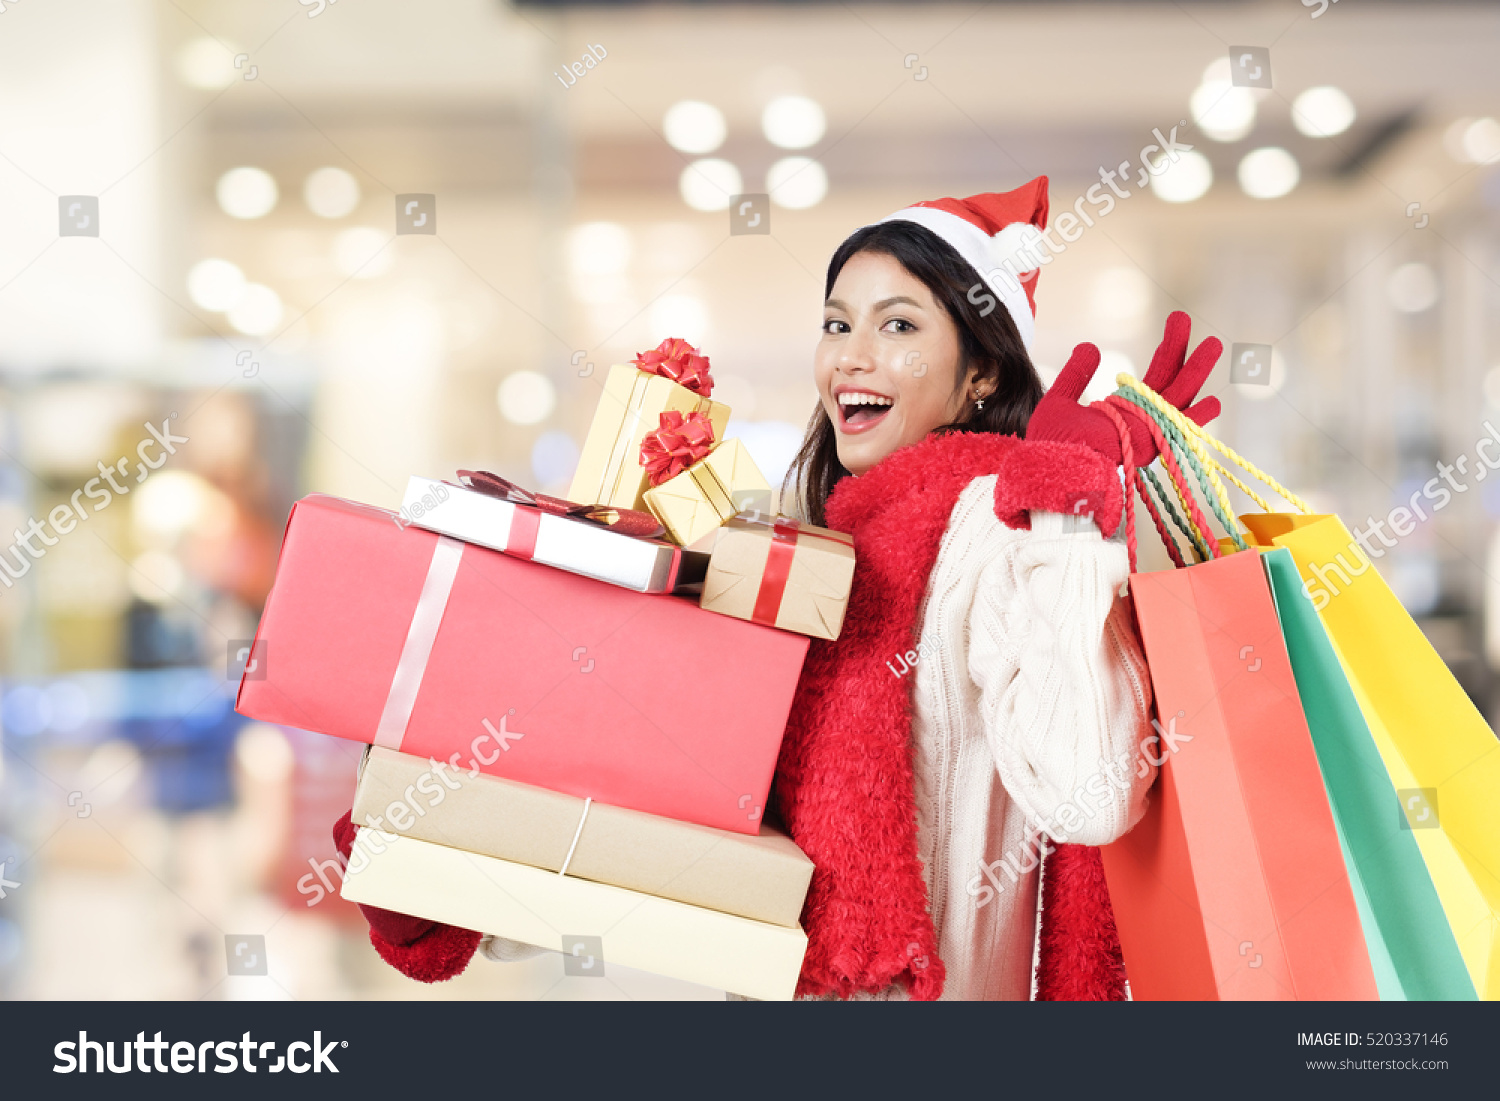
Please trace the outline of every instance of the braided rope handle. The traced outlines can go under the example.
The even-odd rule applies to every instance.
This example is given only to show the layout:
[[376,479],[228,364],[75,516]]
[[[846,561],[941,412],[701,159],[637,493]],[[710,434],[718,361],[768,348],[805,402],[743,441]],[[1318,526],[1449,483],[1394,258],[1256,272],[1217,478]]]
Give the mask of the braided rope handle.
[[1239,549],[1247,548],[1230,516],[1234,510],[1223,483],[1218,477],[1218,464],[1203,448],[1196,438],[1185,437],[1175,424],[1163,414],[1159,406],[1146,400],[1133,390],[1126,390],[1120,399],[1136,405],[1150,421],[1172,441],[1174,453],[1181,455],[1181,460],[1195,475],[1210,509],[1214,512]]
[[1153,489],[1163,508],[1176,527],[1188,541],[1189,547],[1196,562],[1206,560],[1200,550],[1200,545],[1195,539],[1193,530],[1172,504],[1166,490],[1161,484],[1156,473],[1148,467],[1137,469],[1138,476],[1143,476]]
[[1173,442],[1174,449],[1183,465],[1190,469],[1197,479],[1205,500],[1216,516],[1224,530],[1228,533],[1238,549],[1243,550],[1248,548],[1231,516],[1233,508],[1222,482],[1218,481],[1215,467],[1204,468],[1200,455],[1194,453],[1180,431],[1162,415],[1157,407],[1136,401],[1136,405],[1143,409]]
[[1137,542],[1132,494],[1136,471],[1130,430],[1122,414],[1106,402],[1095,403],[1114,423],[1119,433],[1122,452],[1122,467],[1124,475],[1124,506],[1129,572],[1133,575],[1137,570]]
[[1141,418],[1156,442],[1162,463],[1166,467],[1170,482],[1193,528],[1191,535],[1201,561],[1219,556],[1217,540],[1212,537],[1213,530],[1191,492],[1190,483],[1177,461],[1172,444],[1149,411],[1132,404],[1127,399],[1112,397],[1106,400],[1106,404],[1117,403]]
[[[1150,476],[1154,485],[1154,476],[1147,470],[1137,469],[1136,474],[1137,488],[1142,500],[1171,559],[1176,567],[1181,568],[1186,565],[1174,538],[1169,533],[1147,487],[1146,476]],[[1164,498],[1163,503],[1170,507]],[[1173,517],[1177,518],[1174,510]]]
[[[1159,395],[1129,374],[1122,372],[1115,378],[1118,385],[1133,391],[1155,408],[1178,428],[1195,452],[1201,452],[1200,440],[1207,443],[1303,513],[1312,513],[1312,508],[1304,499],[1284,487],[1280,483],[1187,417]],[[1227,466],[1205,453],[1199,455],[1205,464],[1221,472],[1250,497],[1266,512],[1276,511],[1254,490],[1244,484]]]

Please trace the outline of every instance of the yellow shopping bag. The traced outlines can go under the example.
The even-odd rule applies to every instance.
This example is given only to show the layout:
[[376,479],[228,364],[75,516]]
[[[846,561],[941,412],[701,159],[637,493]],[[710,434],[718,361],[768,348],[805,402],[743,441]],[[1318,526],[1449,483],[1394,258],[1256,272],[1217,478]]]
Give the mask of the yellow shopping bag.
[[[1228,497],[1215,475],[1222,474],[1245,491],[1267,512],[1238,517],[1248,530],[1248,546],[1289,548],[1307,591],[1329,635],[1400,801],[1390,812],[1411,828],[1479,998],[1500,1001],[1500,760],[1500,741],[1338,516],[1313,514],[1302,502],[1127,375],[1117,380],[1132,393],[1131,400],[1161,411],[1177,430],[1175,436],[1209,469],[1220,508],[1228,511]],[[1218,459],[1208,454],[1205,443],[1273,488],[1304,512],[1278,513]]]
[[1403,815],[1415,836],[1478,995],[1485,999],[1500,999],[1500,757],[1500,741],[1342,522],[1334,515],[1247,514],[1240,517],[1259,545],[1288,547],[1332,641],[1402,804],[1391,813]]

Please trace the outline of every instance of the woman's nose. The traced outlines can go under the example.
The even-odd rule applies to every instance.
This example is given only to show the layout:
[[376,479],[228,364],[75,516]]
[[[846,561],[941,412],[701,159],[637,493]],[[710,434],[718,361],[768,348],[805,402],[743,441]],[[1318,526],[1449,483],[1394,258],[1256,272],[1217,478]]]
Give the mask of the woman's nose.
[[839,361],[840,369],[852,372],[870,371],[875,368],[873,340],[869,333],[860,328],[855,328],[843,346]]

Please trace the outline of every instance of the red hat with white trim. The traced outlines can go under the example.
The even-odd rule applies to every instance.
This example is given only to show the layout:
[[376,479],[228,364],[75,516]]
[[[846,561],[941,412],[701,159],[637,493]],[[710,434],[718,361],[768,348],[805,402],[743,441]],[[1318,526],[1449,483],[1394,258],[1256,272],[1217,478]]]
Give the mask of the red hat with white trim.
[[1046,226],[1049,208],[1047,176],[1040,176],[1012,192],[980,194],[963,199],[949,198],[920,202],[883,218],[882,222],[901,220],[924,226],[953,248],[974,270],[1008,310],[1028,351],[1032,344],[1035,328],[1035,288],[1041,260],[1041,231]]

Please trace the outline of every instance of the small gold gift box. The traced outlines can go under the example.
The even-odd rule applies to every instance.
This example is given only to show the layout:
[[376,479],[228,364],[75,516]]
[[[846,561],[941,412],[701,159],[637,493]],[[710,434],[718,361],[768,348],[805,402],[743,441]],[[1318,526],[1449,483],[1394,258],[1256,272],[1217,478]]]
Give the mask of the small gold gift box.
[[567,496],[570,501],[645,510],[644,494],[650,487],[649,477],[639,462],[642,440],[647,433],[659,427],[660,414],[673,409],[686,415],[695,411],[705,413],[713,427],[715,439],[722,439],[731,412],[728,406],[703,397],[671,380],[627,365],[612,365],[585,440],[578,465]]
[[823,639],[836,639],[841,631],[853,580],[855,557],[852,536],[784,518],[767,519],[736,517],[724,525],[714,545],[700,601],[702,609]]
[[770,487],[739,440],[733,439],[721,444],[706,457],[674,477],[653,488],[647,489],[644,495],[646,507],[666,528],[668,539],[687,547],[716,530],[742,509],[740,503],[748,498],[761,502],[770,500]]

